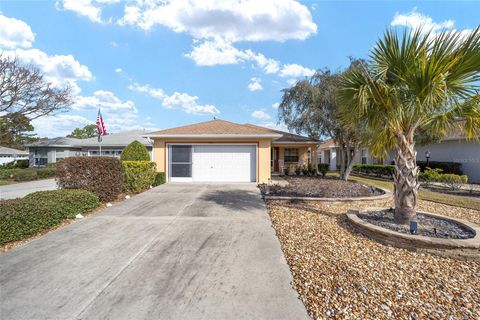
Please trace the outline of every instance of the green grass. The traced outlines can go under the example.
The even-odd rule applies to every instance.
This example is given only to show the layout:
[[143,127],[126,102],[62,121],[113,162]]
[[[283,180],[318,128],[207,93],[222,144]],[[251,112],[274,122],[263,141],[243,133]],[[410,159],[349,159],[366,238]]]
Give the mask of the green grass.
[[[419,199],[429,201],[450,205],[460,207],[472,209],[476,210],[480,210],[480,200],[472,198],[452,195],[428,191],[420,189],[418,195]],[[393,182],[375,179],[356,176],[350,176],[349,180],[360,182],[372,185],[378,187],[393,191]],[[334,176],[338,176],[338,173],[331,173],[330,175]]]
[[0,186],[7,185],[15,183],[15,182],[11,180],[1,179],[0,180]]

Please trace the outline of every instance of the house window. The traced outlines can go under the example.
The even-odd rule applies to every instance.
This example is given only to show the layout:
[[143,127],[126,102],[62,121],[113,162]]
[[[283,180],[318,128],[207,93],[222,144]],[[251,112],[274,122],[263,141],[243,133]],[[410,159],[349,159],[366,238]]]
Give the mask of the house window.
[[65,157],[65,150],[56,150],[55,153],[55,158],[57,162],[60,160],[64,159]]
[[317,164],[323,163],[322,162],[322,157],[320,151],[317,155]]
[[47,151],[41,150],[36,150],[35,153],[34,157],[35,159],[34,164],[35,162],[35,166],[45,166],[48,162],[48,155]]
[[361,152],[361,164],[367,164],[367,153],[365,149],[362,149]]
[[298,162],[299,160],[299,149],[297,148],[285,148],[284,153],[284,162]]

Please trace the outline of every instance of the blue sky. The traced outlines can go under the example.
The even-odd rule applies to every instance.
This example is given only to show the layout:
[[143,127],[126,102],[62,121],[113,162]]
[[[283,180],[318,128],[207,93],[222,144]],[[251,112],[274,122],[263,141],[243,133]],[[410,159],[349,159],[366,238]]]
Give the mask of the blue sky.
[[480,2],[468,1],[461,2],[357,1],[305,1],[281,0],[243,1],[209,0],[201,1],[181,0],[173,2],[101,0],[59,1],[0,1],[0,50],[7,55],[16,55],[22,62],[33,64],[43,70],[48,80],[57,86],[71,85],[76,100],[70,111],[33,121],[36,131],[40,136],[50,137],[68,134],[75,128],[95,121],[97,106],[101,107],[108,132],[115,132],[133,129],[154,130],[209,120],[215,116],[222,119],[243,123],[247,122],[272,127],[278,126],[275,105],[281,98],[281,90],[297,80],[312,74],[315,69],[326,67],[336,70],[348,66],[348,56],[366,57],[377,39],[387,27],[408,28],[424,25],[434,30],[453,29],[467,33],[479,24]]

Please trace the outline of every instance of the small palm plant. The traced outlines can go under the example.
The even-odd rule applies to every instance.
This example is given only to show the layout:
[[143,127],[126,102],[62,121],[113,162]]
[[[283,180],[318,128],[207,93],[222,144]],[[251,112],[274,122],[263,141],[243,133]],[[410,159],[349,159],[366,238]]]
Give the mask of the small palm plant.
[[417,132],[434,132],[442,136],[454,130],[462,130],[468,139],[478,140],[480,122],[480,27],[466,36],[454,31],[435,34],[419,29],[400,34],[391,29],[387,31],[372,50],[369,65],[359,64],[341,77],[337,95],[343,105],[342,117],[345,122],[354,125],[363,120],[371,133],[369,137],[369,148],[373,155],[380,157],[394,149],[396,170],[394,174],[395,222],[404,223],[416,219],[416,207],[419,169],[416,164],[416,151],[414,137]]

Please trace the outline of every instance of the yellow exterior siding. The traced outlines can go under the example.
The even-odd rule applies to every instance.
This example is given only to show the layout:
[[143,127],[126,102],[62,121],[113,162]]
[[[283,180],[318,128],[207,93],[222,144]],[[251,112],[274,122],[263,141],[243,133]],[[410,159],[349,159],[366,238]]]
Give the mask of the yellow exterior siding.
[[267,183],[271,177],[270,163],[271,151],[271,139],[263,139],[259,140],[247,139],[237,139],[233,140],[229,139],[211,139],[207,140],[195,139],[165,139],[153,138],[154,142],[153,146],[154,160],[157,165],[157,171],[161,172],[165,172],[166,164],[166,150],[165,148],[167,143],[189,143],[193,144],[198,143],[224,144],[247,143],[253,143],[257,145],[257,183]]

